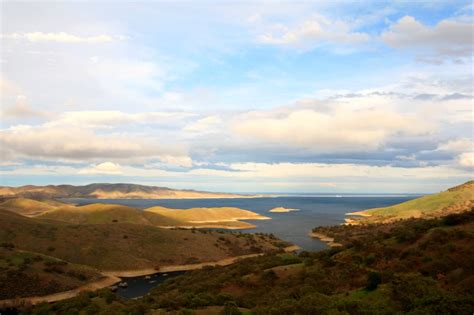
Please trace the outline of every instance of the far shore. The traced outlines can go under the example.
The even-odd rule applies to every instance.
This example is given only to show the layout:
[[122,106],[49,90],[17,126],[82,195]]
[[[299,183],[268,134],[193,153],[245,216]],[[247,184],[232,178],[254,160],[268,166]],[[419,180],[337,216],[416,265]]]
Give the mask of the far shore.
[[[101,271],[105,278],[100,280],[88,283],[74,289],[42,296],[25,297],[12,299],[0,300],[0,306],[6,307],[24,304],[36,304],[44,302],[50,303],[72,298],[78,295],[82,292],[89,291],[93,291],[112,286],[122,281],[121,277],[136,277],[168,272],[197,270],[207,266],[225,266],[233,264],[241,260],[248,258],[256,257],[264,255],[264,253],[256,253],[226,258],[218,261],[194,264],[161,266],[158,270],[152,268],[136,270],[118,271]],[[301,248],[295,244],[284,248],[284,252],[295,252]]]

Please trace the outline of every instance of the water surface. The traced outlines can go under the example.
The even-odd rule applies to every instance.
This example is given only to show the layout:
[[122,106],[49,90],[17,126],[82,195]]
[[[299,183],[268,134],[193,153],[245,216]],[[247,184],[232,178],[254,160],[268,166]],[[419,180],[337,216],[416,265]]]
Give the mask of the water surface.
[[[250,233],[259,232],[272,233],[281,239],[291,242],[299,246],[304,250],[313,251],[328,248],[323,242],[308,236],[309,232],[316,226],[338,225],[344,222],[345,213],[363,210],[369,208],[389,206],[413,199],[420,195],[389,195],[385,196],[375,195],[352,195],[346,196],[322,195],[314,196],[297,196],[250,198],[220,199],[164,199],[160,200],[152,199],[67,199],[67,201],[82,205],[98,202],[120,204],[141,209],[157,206],[179,209],[184,209],[196,207],[236,207],[252,211],[272,218],[272,220],[266,220],[248,221],[258,226],[254,229],[243,230]],[[301,211],[285,213],[272,213],[267,211],[277,207],[281,207],[298,209]]]

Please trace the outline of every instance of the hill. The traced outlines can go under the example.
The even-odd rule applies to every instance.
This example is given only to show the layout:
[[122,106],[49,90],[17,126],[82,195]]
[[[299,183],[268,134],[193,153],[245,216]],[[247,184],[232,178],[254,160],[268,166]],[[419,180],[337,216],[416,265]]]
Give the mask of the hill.
[[2,243],[0,247],[0,300],[39,295],[46,295],[59,292],[66,291],[76,288],[87,282],[97,281],[104,278],[98,271],[88,267],[70,263],[50,256],[16,249],[12,243]]
[[1,202],[0,203],[0,209],[8,210],[22,215],[29,216],[34,216],[39,215],[48,211],[56,210],[61,208],[72,207],[72,206],[67,204],[52,200],[35,200],[27,198],[20,197],[16,198],[7,199]]
[[117,299],[107,302],[104,297],[105,290],[52,305],[44,304],[32,310],[26,309],[24,314],[33,314],[53,312],[62,314],[74,310],[94,309],[96,313],[145,313],[174,314],[194,311],[205,313],[208,309],[225,314],[239,314],[238,307],[248,309],[255,314],[470,314],[474,307],[474,211],[426,220],[422,219],[411,219],[385,224],[324,227],[316,228],[315,232],[328,234],[344,246],[314,253],[303,252],[299,254],[274,254],[245,260],[230,266],[211,268],[189,272],[182,276],[171,279],[156,288],[148,295],[140,299],[128,301]]
[[252,196],[223,193],[218,193],[189,190],[178,190],[162,187],[150,186],[131,184],[116,184],[99,183],[82,186],[64,185],[58,185],[38,186],[30,185],[18,187],[0,187],[0,197],[23,197],[37,199],[74,198],[120,199],[181,199],[204,198],[243,198]]
[[156,206],[144,210],[147,212],[157,214],[183,222],[186,222],[191,225],[193,224],[211,226],[214,224],[225,226],[229,223],[246,223],[237,221],[241,220],[267,220],[271,218],[257,214],[251,211],[233,207],[202,208],[178,209],[172,209]]
[[429,218],[443,216],[453,213],[457,213],[473,209],[474,205],[474,181],[470,181],[461,185],[454,187],[442,192],[426,196],[388,207],[380,208],[375,208],[347,214],[350,215],[362,216],[362,219],[346,219],[349,224],[381,222],[390,222],[401,219],[414,218]]
[[176,227],[187,228],[203,228],[244,229],[256,227],[248,222],[242,222],[238,220],[253,220],[270,219],[253,212],[237,208],[209,208],[179,209],[172,209],[161,207],[155,207],[143,210],[116,204],[108,204],[96,203],[83,206],[76,206],[51,200],[43,200],[39,201],[25,198],[13,198],[0,203],[0,209],[11,211],[19,214],[46,220],[50,220],[59,221],[76,224],[89,224],[124,223],[146,225],[165,228],[172,228]]
[[67,224],[60,221],[48,221],[35,218],[28,218],[12,212],[0,210],[0,243],[9,243],[20,249],[48,255],[73,263],[90,266],[103,270],[130,270],[152,268],[162,265],[174,265],[213,261],[240,255],[277,250],[287,244],[267,235],[230,234],[221,232],[163,229],[147,225],[116,222],[103,224]]
[[98,203],[81,206],[71,206],[59,208],[42,213],[36,216],[35,218],[62,221],[75,224],[95,224],[118,223],[125,223],[145,225],[156,226],[165,226],[174,227],[183,225],[183,222],[177,221],[158,214],[151,213],[147,213],[141,210],[121,205],[111,204],[104,204]]

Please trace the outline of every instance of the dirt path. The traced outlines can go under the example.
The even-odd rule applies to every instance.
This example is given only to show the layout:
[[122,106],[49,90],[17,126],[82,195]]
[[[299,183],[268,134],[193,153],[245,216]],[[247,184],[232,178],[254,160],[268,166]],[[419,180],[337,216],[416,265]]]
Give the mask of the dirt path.
[[60,292],[43,296],[28,297],[22,298],[10,299],[4,300],[0,300],[0,306],[12,306],[22,304],[24,303],[29,304],[37,304],[43,302],[54,302],[74,297],[82,292],[87,291],[93,291],[107,287],[115,284],[121,281],[121,279],[117,277],[110,275],[105,275],[104,274],[105,278],[94,282],[87,283],[77,288],[68,291]]
[[[162,273],[178,271],[185,271],[201,269],[207,266],[225,266],[233,264],[240,260],[248,258],[256,257],[264,255],[262,253],[258,253],[254,254],[250,254],[227,258],[218,261],[193,264],[161,266],[158,270],[151,268],[137,270],[115,271],[104,271],[103,274],[111,276],[122,277],[133,277],[144,276],[153,274],[158,273]],[[296,251],[300,249],[298,245],[292,245],[284,248],[285,252],[292,252]]]
[[[37,304],[43,302],[55,302],[74,297],[85,291],[93,291],[113,285],[121,281],[120,277],[132,277],[149,275],[151,274],[178,271],[184,271],[200,269],[206,266],[225,266],[233,264],[240,260],[260,256],[264,253],[257,253],[232,257],[213,262],[209,262],[196,264],[163,266],[158,270],[151,268],[147,269],[124,271],[105,271],[101,273],[105,276],[105,278],[94,282],[84,284],[84,285],[72,290],[41,296],[30,297],[2,300],[0,300],[0,306],[12,306],[24,304]],[[292,252],[297,251],[300,247],[294,245],[284,248],[285,252]]]

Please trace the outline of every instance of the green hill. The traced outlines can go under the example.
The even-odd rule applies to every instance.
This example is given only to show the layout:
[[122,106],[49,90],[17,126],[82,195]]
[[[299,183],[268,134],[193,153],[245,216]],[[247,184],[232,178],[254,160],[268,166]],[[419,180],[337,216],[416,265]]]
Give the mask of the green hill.
[[348,223],[390,222],[398,219],[417,218],[428,218],[442,216],[453,213],[457,213],[473,209],[474,205],[474,181],[469,181],[464,184],[454,187],[442,192],[426,196],[388,207],[380,208],[375,208],[348,214],[351,215],[360,215],[365,218],[354,220],[349,218]]

